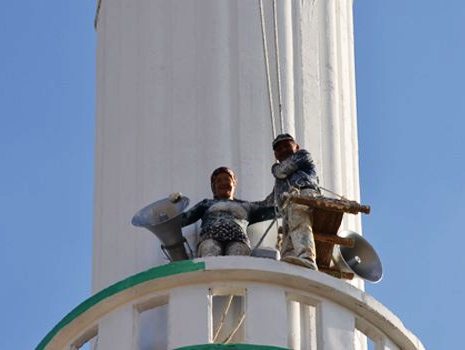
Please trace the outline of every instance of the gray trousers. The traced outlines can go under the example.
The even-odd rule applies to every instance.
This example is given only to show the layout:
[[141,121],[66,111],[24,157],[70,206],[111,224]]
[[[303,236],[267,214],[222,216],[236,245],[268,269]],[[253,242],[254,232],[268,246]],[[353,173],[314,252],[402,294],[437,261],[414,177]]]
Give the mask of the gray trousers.
[[[313,262],[316,262],[316,251],[312,227],[312,222],[313,218],[312,209],[303,205],[293,203],[289,203],[287,207],[282,210],[283,214],[283,236],[281,248],[281,257],[292,256],[307,259]],[[300,190],[300,194],[305,195],[312,194],[314,190],[308,189]]]
[[198,244],[198,257],[214,256],[227,255],[245,255],[247,256],[251,254],[251,250],[249,246],[244,242],[236,241],[223,242],[212,239],[207,239]]

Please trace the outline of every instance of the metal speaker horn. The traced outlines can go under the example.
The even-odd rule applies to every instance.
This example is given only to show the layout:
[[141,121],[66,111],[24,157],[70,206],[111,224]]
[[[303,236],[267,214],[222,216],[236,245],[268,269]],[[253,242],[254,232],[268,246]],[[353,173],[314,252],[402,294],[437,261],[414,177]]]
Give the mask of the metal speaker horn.
[[354,240],[354,247],[347,247],[339,246],[339,255],[336,259],[340,265],[350,270],[360,277],[371,282],[376,283],[382,279],[383,273],[382,264],[378,255],[373,247],[360,235],[352,231],[342,231],[337,235],[344,238],[349,238]]
[[186,239],[182,236],[181,221],[181,215],[183,211],[189,204],[189,199],[179,194],[179,196],[162,199],[151,204],[138,211],[131,220],[132,225],[139,227],[143,227],[155,234],[162,244],[161,247],[165,255],[170,261],[185,260],[189,258],[184,245]]

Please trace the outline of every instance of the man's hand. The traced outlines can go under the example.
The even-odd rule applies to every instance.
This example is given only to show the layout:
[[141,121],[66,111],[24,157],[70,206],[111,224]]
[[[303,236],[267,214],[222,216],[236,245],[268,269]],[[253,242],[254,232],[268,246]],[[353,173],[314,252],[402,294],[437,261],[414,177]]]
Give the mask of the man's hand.
[[287,178],[287,174],[283,171],[283,167],[282,167],[281,163],[274,163],[272,167],[272,173],[275,178],[280,179],[285,179]]
[[176,203],[177,202],[181,199],[182,195],[180,192],[174,192],[169,195],[169,199],[172,203]]
[[294,155],[278,163],[275,163],[272,167],[272,173],[275,178],[281,180],[285,179],[290,175],[294,173],[298,168],[298,166],[296,162],[295,161],[295,153]]

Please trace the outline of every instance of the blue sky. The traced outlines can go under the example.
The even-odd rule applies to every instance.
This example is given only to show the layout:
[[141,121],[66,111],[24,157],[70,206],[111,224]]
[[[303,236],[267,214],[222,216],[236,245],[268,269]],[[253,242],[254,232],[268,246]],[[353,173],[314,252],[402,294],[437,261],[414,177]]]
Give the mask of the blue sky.
[[[465,266],[462,216],[465,212],[464,124],[465,106],[463,83],[465,79],[465,1],[453,0],[441,3],[430,0],[355,0],[355,24],[357,87],[362,202],[372,206],[372,214],[363,217],[365,237],[377,248],[386,270],[383,281],[367,287],[368,292],[397,314],[408,328],[417,335],[428,349],[459,349],[461,342],[461,316],[464,312],[465,278],[461,270]],[[0,175],[0,271],[2,275],[0,326],[4,334],[0,339],[0,349],[31,349],[71,309],[90,295],[95,84],[95,34],[93,28],[95,1],[38,0],[2,1],[0,16],[0,157],[2,164]]]
[[385,267],[385,278],[379,285],[368,287],[368,291],[397,314],[408,328],[416,333],[428,349],[459,349],[460,319],[465,310],[462,298],[465,294],[465,278],[461,270],[465,265],[463,250],[464,237],[461,233],[465,204],[462,199],[465,193],[464,145],[465,101],[463,94],[465,51],[464,33],[465,3],[458,1],[446,1],[442,6],[436,1],[368,1],[358,0],[355,7],[357,63],[357,83],[362,199],[373,206],[373,213],[364,218],[364,234],[380,252]]

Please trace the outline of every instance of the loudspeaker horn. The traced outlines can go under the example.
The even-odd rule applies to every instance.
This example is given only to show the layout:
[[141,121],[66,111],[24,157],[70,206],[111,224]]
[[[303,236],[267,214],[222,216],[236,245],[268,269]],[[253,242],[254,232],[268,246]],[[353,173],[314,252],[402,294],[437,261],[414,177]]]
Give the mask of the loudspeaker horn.
[[336,250],[336,261],[340,267],[347,269],[354,273],[358,276],[370,282],[375,283],[379,282],[382,278],[383,274],[382,263],[376,251],[367,240],[357,233],[352,231],[342,231],[337,235],[344,238],[349,238],[354,240],[354,246],[350,247],[338,246],[339,251]]
[[[183,211],[189,204],[189,199],[180,194],[154,202],[138,211],[131,220],[132,225],[139,227],[143,227],[155,234],[162,244],[161,248],[165,255],[170,261],[185,260],[189,258],[184,245],[188,241],[182,236],[181,221],[181,215]],[[189,246],[190,251],[192,256],[192,251]]]

